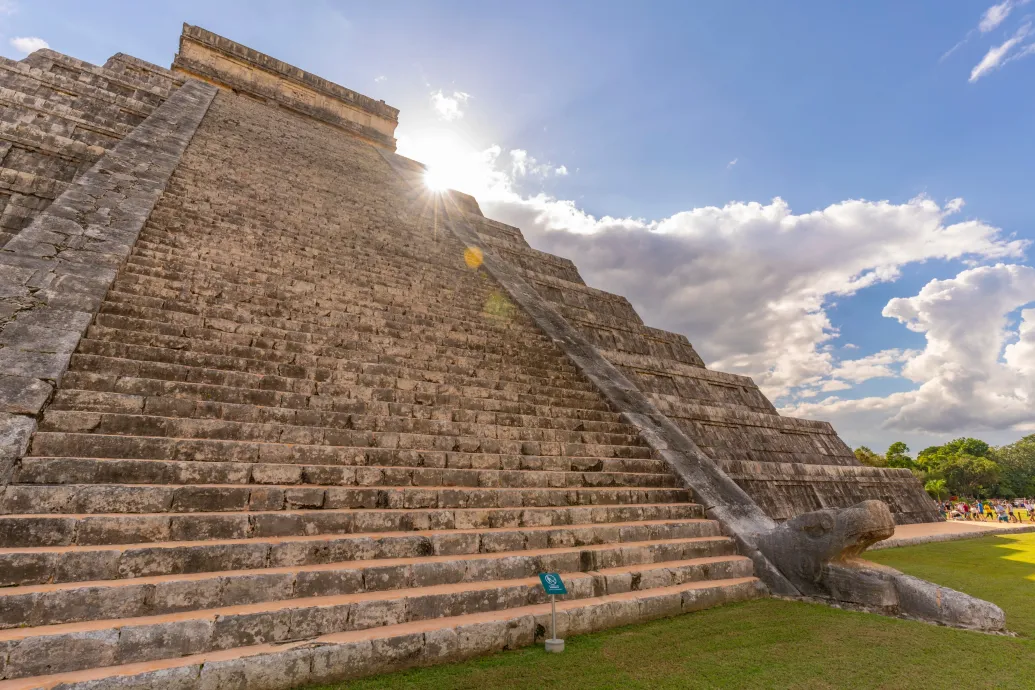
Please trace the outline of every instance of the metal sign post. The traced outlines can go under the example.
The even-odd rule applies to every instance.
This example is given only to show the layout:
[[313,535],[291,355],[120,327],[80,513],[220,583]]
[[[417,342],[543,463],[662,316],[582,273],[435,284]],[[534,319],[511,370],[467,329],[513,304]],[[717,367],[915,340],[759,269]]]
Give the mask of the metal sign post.
[[565,586],[558,573],[540,573],[539,577],[545,592],[550,595],[551,603],[551,638],[545,641],[545,649],[549,652],[558,653],[564,651],[564,640],[557,639],[556,626],[556,595],[559,594],[563,595],[567,593]]

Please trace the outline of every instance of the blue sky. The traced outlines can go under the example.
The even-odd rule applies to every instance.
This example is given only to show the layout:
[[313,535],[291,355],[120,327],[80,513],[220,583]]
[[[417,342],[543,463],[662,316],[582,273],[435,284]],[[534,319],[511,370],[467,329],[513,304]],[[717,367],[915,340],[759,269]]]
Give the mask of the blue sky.
[[899,437],[918,447],[969,432],[1000,444],[1030,432],[1035,426],[1035,283],[1028,241],[1035,240],[1035,52],[1034,3],[1016,1],[624,3],[328,2],[8,2],[0,4],[0,53],[18,59],[32,36],[63,52],[97,63],[120,51],[167,66],[175,53],[181,21],[193,22],[400,108],[400,151],[444,169],[455,186],[477,194],[488,214],[521,226],[534,246],[573,257],[590,284],[628,295],[650,324],[684,332],[716,367],[751,375],[790,413],[830,419],[850,443],[883,447]]

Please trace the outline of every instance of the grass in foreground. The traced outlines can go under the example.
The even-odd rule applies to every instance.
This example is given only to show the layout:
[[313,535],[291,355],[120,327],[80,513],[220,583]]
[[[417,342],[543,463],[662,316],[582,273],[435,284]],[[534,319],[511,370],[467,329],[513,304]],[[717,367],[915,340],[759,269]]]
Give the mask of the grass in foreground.
[[563,690],[745,687],[750,688],[828,688],[1035,687],[1035,533],[882,550],[869,555],[873,560],[997,603],[1006,610],[1008,626],[1018,637],[992,636],[796,602],[764,600],[726,606],[689,615],[567,639],[567,650],[561,655],[547,655],[540,645],[453,665],[412,670],[329,687],[323,690],[419,690],[559,688]]

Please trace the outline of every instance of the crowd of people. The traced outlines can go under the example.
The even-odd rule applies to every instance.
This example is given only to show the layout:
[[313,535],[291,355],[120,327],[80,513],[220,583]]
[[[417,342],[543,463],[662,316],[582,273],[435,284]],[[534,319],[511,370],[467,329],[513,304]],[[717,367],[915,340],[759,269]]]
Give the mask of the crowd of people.
[[1035,499],[1029,498],[1020,499],[960,499],[940,504],[940,510],[944,518],[957,520],[986,521],[993,521],[1011,523],[1035,523]]

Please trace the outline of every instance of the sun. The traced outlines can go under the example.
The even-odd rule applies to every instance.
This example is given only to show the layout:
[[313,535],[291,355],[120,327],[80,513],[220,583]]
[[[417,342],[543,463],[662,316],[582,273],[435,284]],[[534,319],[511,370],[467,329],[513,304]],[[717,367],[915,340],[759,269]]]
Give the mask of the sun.
[[427,166],[423,179],[424,185],[428,190],[440,193],[450,189],[476,194],[487,186],[488,175],[491,171],[480,151],[460,134],[453,131],[437,129],[430,131],[422,131],[405,137],[405,142],[400,142],[400,153]]
[[443,192],[450,188],[450,177],[447,171],[440,167],[433,167],[426,170],[424,177],[424,183],[427,188],[434,192]]

